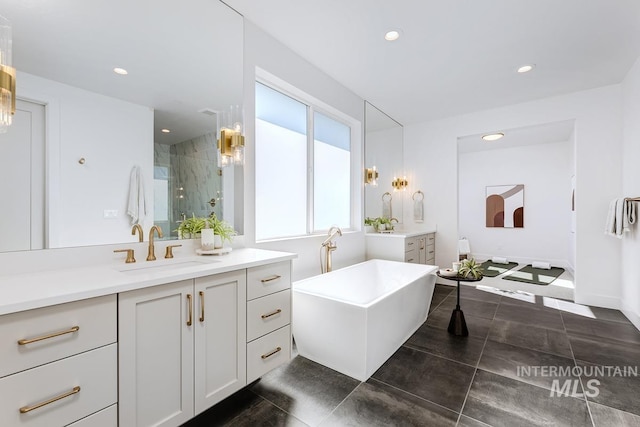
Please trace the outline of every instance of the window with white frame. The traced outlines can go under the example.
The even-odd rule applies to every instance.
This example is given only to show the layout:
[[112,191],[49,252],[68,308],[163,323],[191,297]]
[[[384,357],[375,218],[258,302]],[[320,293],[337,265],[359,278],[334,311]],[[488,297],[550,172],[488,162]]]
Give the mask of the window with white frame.
[[352,228],[352,167],[351,126],[349,122],[301,97],[293,97],[260,82],[256,82],[255,102],[256,116],[255,130],[256,196],[256,240],[262,240],[295,237],[324,232],[334,225],[347,229]]

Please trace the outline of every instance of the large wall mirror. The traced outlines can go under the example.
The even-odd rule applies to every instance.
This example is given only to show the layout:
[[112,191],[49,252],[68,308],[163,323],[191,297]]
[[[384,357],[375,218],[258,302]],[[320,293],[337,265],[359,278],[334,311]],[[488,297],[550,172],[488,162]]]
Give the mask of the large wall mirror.
[[376,168],[378,174],[377,185],[365,184],[365,216],[374,218],[390,212],[390,216],[402,223],[403,211],[402,193],[393,191],[392,182],[394,178],[403,176],[403,126],[369,102],[365,102],[365,168]]
[[[0,14],[10,21],[13,32],[13,64],[17,71],[17,106],[13,125],[0,138],[0,187],[5,201],[0,216],[0,252],[131,242],[138,238],[131,235],[132,216],[143,215],[142,225],[146,232],[154,223],[162,226],[166,238],[175,238],[180,220],[188,215],[205,216],[214,212],[243,233],[243,169],[237,166],[217,167],[216,146],[220,113],[242,103],[243,61],[243,17],[217,0],[191,0],[188,6],[169,1],[85,0],[34,1],[0,0]],[[131,188],[143,189],[144,199],[130,200]],[[113,72],[117,67],[126,70],[126,75]]]

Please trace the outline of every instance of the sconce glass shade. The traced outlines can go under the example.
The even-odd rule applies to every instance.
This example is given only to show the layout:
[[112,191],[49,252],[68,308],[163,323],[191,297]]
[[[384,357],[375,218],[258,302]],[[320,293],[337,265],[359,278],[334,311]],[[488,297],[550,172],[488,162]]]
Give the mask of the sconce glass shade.
[[15,94],[16,70],[12,66],[12,33],[11,26],[8,20],[0,15],[0,133],[5,133],[12,122],[12,117],[15,111]]
[[219,121],[220,135],[218,142],[218,167],[224,167],[232,164],[237,165],[244,165],[244,147],[243,122],[243,113],[240,106],[231,106],[229,111],[219,114],[220,122]]
[[378,184],[378,178],[379,174],[377,170],[376,166],[374,166],[370,168],[365,168],[365,184],[367,184],[375,188]]

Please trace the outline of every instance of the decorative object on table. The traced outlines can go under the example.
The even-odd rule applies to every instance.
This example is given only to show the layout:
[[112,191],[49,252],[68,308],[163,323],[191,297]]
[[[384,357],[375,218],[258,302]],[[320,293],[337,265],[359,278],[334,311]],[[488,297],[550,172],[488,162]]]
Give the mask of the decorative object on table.
[[474,258],[462,260],[458,273],[461,278],[468,279],[478,280],[482,278],[483,274],[483,269],[481,265],[476,262]]
[[524,185],[512,185],[486,186],[486,227],[515,228],[523,228],[524,206]]
[[458,261],[452,263],[452,269],[457,272],[458,272],[460,268],[462,263]]
[[458,275],[458,271],[452,268],[448,268],[446,269],[441,269],[439,270],[439,274],[444,277],[455,277]]
[[481,266],[483,270],[483,275],[486,277],[495,277],[506,272],[512,269],[519,264],[515,262],[498,263],[493,260],[488,260],[482,263]]
[[201,249],[205,251],[209,251],[210,250],[215,249],[215,237],[214,230],[209,227],[208,220],[205,224],[205,228],[201,230]]
[[[392,197],[390,193],[389,192],[385,192],[382,196],[382,217],[391,218],[392,216]],[[387,198],[384,197],[387,196]]]
[[551,267],[548,269],[534,268],[531,264],[511,273],[503,278],[504,280],[508,280],[537,285],[548,285],[556,279],[565,271],[563,268],[555,267]]
[[471,252],[470,247],[469,241],[464,237],[458,241],[458,248],[459,260],[461,261],[465,259],[467,259]]
[[197,249],[195,250],[196,254],[201,255],[222,255],[230,253],[233,249],[230,247],[221,247],[223,248],[209,250]]
[[418,223],[422,223],[424,220],[424,193],[419,190],[412,195],[412,199],[414,203],[413,212],[414,218],[414,222]]

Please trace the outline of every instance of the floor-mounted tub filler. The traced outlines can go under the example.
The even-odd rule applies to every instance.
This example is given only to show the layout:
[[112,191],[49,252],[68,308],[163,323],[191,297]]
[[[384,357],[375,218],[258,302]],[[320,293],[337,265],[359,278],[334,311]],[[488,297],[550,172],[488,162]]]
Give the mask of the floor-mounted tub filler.
[[293,283],[293,335],[300,355],[342,373],[365,382],[419,327],[426,320],[435,284],[437,266],[433,266],[382,260],[370,260],[365,262]]

